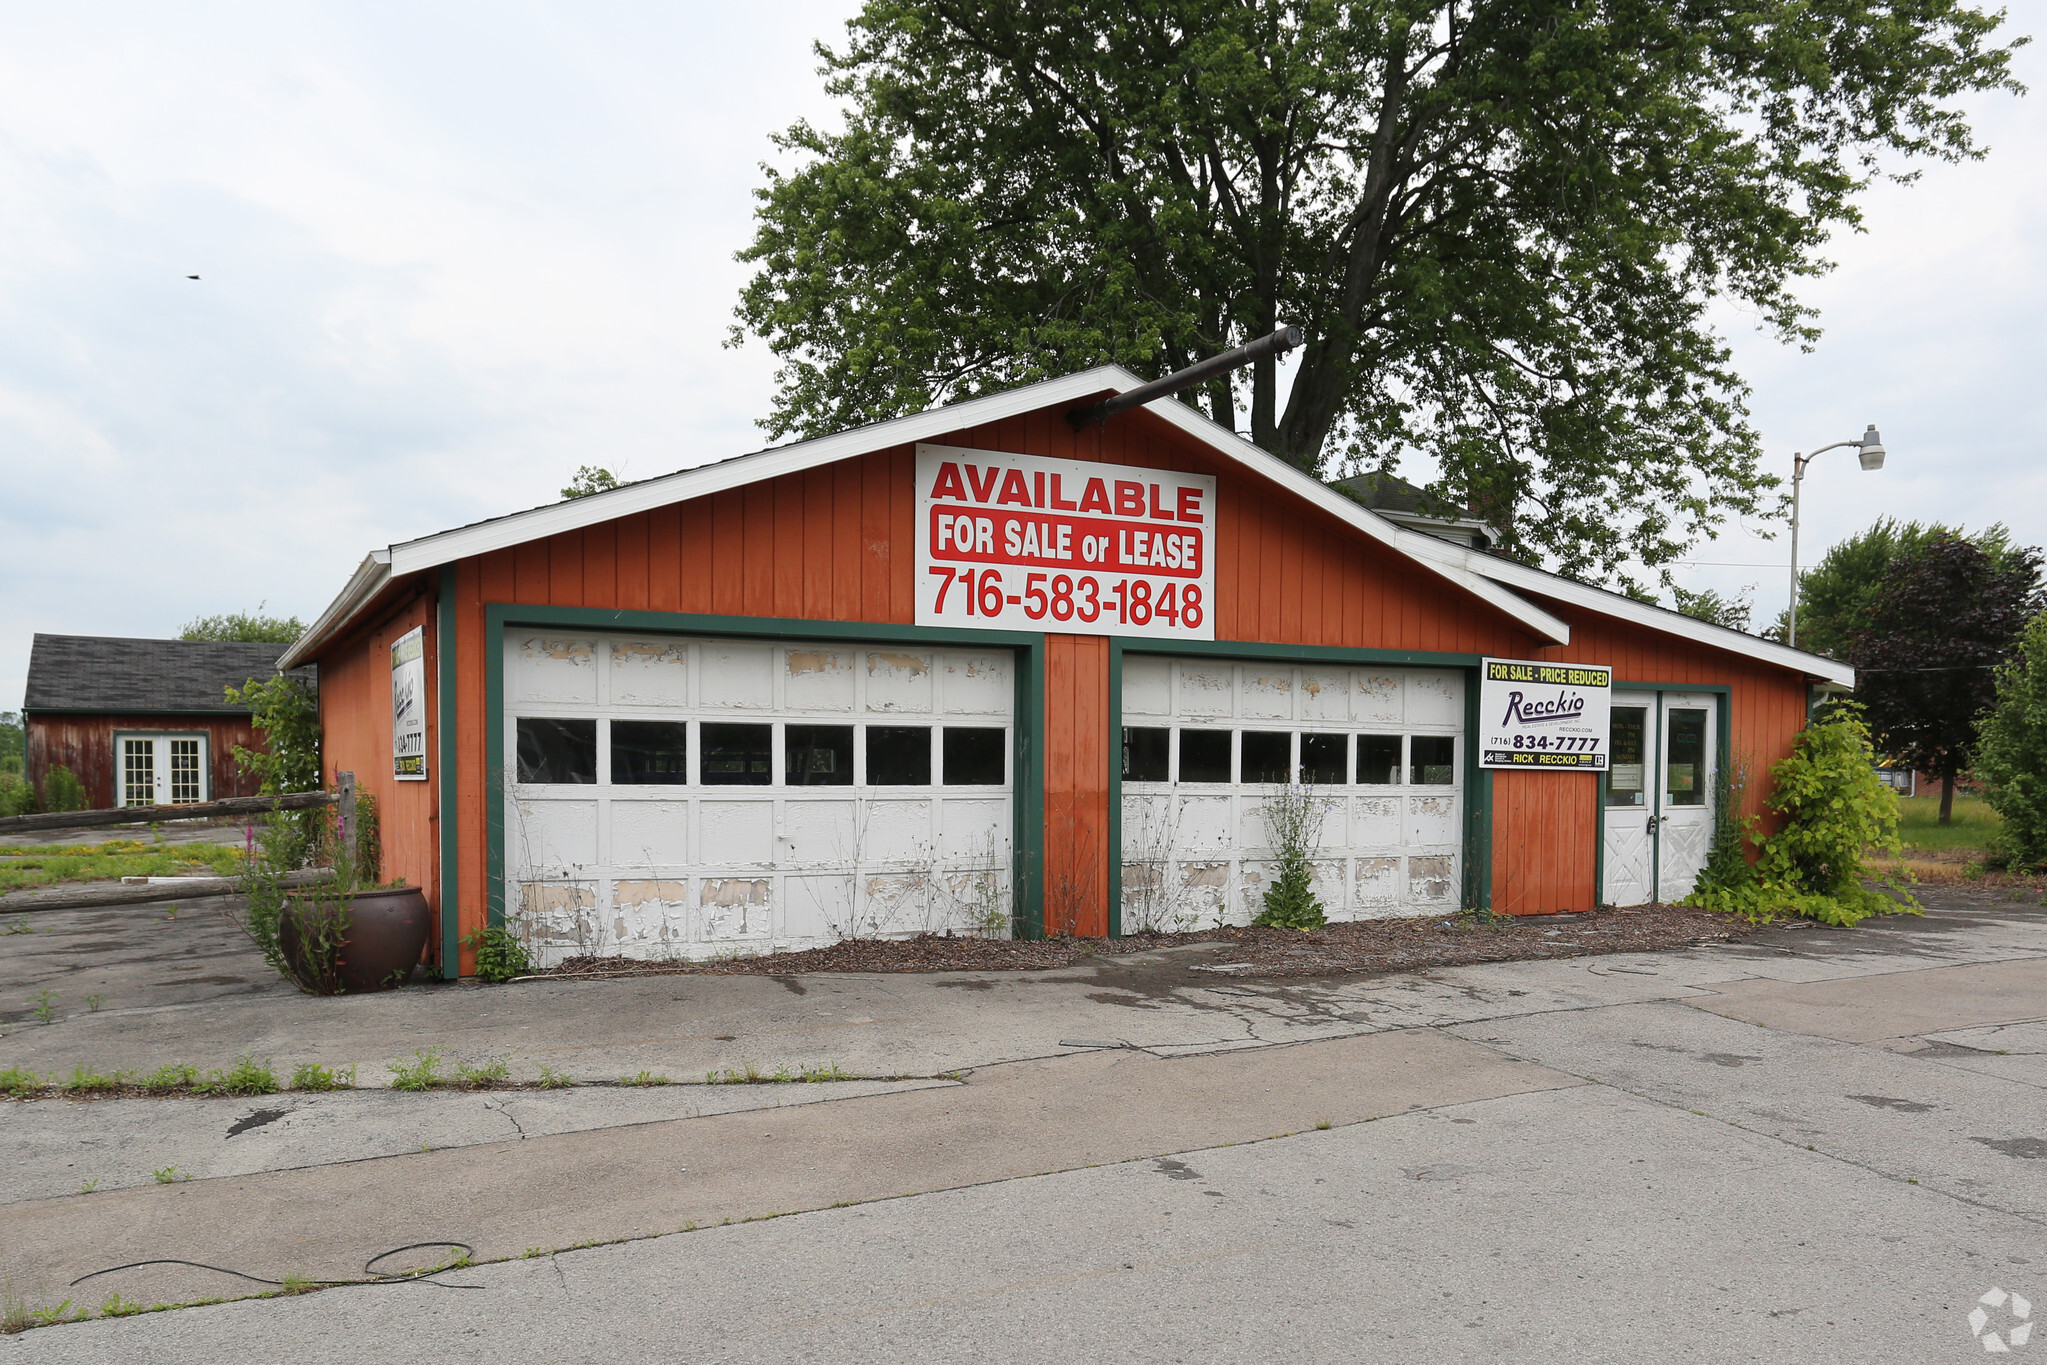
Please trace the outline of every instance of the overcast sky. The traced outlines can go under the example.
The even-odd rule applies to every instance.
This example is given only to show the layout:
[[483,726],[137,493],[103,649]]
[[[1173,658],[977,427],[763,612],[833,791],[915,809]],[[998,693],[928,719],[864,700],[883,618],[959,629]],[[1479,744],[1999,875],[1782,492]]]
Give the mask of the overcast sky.
[[[370,548],[549,500],[581,463],[640,477],[759,447],[773,368],[763,346],[724,349],[767,135],[799,117],[828,117],[808,45],[835,36],[852,3],[748,5],[9,5],[0,57],[0,710],[19,706],[33,632],[166,636],[197,614],[257,607],[312,619]],[[1877,422],[1892,453],[1884,472],[1862,475],[1847,450],[1824,456],[1806,485],[1805,559],[1883,514],[2010,525],[2025,543],[2047,541],[2042,317],[2047,314],[2047,96],[1979,102],[1989,162],[1929,169],[1919,186],[1871,193],[1866,235],[1838,243],[1839,271],[1807,290],[1828,331],[1813,355],[1784,350],[1727,316],[1773,465]],[[1786,546],[1738,533],[1698,549],[1683,581],[1728,590],[1756,583],[1759,617],[1782,607]],[[2013,5],[2015,29],[2036,32],[2047,2]],[[2029,85],[2047,84],[2037,46],[2019,64]]]

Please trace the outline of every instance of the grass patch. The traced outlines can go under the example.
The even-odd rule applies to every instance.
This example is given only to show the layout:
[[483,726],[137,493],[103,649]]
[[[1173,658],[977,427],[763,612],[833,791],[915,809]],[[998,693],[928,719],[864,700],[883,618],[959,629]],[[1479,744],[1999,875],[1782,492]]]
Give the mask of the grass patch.
[[654,1074],[645,1069],[631,1076],[621,1077],[619,1084],[623,1086],[636,1087],[665,1086],[671,1083],[666,1076]]
[[127,1073],[117,1072],[110,1075],[97,1073],[80,1063],[70,1077],[61,1084],[66,1094],[73,1095],[104,1094],[111,1093],[124,1089],[128,1082]]
[[125,876],[236,876],[242,869],[243,851],[227,845],[205,844],[162,846],[124,838],[95,845],[35,846],[10,850],[0,862],[0,893],[71,883],[118,879]]
[[1907,851],[1941,852],[1957,850],[1984,851],[1989,848],[1992,837],[2001,824],[2001,818],[1983,799],[1957,795],[1953,804],[1951,825],[1943,826],[1938,823],[1939,795],[1900,798],[1901,817],[1899,835]]
[[33,1071],[18,1067],[0,1068],[0,1091],[15,1099],[29,1099],[40,1093],[44,1084],[42,1077]]
[[139,1082],[141,1088],[151,1095],[165,1095],[190,1091],[199,1083],[199,1075],[195,1067],[184,1064],[169,1064],[144,1077]]

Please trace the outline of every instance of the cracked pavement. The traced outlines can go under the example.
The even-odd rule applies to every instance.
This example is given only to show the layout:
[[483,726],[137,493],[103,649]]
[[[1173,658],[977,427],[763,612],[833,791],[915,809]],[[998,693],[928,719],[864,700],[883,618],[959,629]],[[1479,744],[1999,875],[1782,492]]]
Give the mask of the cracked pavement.
[[[36,1102],[0,1106],[0,1276],[31,1303],[176,1302],[258,1289],[193,1267],[147,1267],[71,1286],[78,1274],[127,1260],[177,1256],[267,1276],[354,1277],[375,1253],[408,1242],[453,1238],[500,1262],[438,1276],[467,1290],[363,1288],[84,1323],[0,1340],[0,1360],[364,1359],[394,1332],[431,1331],[449,1359],[599,1360],[625,1353],[710,1359],[1050,1358],[1422,1360],[1934,1360],[1982,1353],[1965,1316],[1994,1285],[2047,1303],[2047,914],[1957,894],[1920,919],[1875,920],[1850,933],[1788,926],[1733,945],[1373,977],[1269,980],[1204,973],[1199,945],[1014,976],[687,977],[424,990],[319,1002],[256,986],[197,1001],[186,984],[0,1038],[0,1066],[223,1065],[238,1052],[374,1070],[422,1045],[605,1081],[646,1069],[681,1079],[726,1066],[824,1063],[894,1081],[408,1094],[381,1089],[243,1100]],[[0,989],[57,971],[66,945],[55,923],[31,955],[0,952]],[[191,1180],[154,1182],[167,1163]]]

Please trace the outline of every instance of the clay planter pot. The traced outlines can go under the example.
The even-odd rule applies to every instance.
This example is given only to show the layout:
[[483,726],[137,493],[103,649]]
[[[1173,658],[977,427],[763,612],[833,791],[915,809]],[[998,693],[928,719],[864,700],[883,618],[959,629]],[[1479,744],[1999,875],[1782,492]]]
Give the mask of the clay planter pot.
[[[421,890],[414,887],[359,892],[348,898],[349,923],[335,956],[334,983],[345,993],[373,992],[405,982],[421,958],[431,927],[431,911]],[[318,905],[309,898],[292,897],[279,923],[279,945],[304,984],[317,991],[322,987],[305,959],[299,928],[300,916],[320,913]]]

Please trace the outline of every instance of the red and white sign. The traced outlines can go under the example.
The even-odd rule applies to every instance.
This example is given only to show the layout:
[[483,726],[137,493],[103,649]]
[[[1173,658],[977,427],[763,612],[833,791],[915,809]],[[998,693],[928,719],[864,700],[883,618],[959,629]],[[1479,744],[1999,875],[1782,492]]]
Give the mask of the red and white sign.
[[1216,480],[1209,476],[919,444],[917,448],[916,624],[1213,641],[1213,558]]

